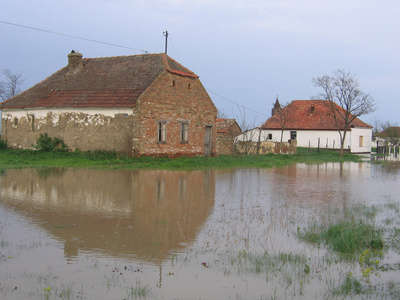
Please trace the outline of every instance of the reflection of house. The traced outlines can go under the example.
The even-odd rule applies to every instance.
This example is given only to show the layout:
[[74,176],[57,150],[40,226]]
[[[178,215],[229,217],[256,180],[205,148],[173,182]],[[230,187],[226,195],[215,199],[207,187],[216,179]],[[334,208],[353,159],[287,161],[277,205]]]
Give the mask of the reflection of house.
[[68,55],[68,65],[26,91],[2,103],[0,107],[3,111],[1,137],[8,141],[9,146],[16,148],[31,148],[41,133],[47,133],[51,137],[61,138],[70,149],[120,151],[135,155],[166,155],[173,156],[215,154],[215,125],[217,110],[196,74],[181,65],[165,54],[149,54],[128,56],[97,58],[82,58],[82,54],[74,52]]
[[[242,140],[263,141],[272,141],[276,142],[285,141],[297,140],[297,147],[303,147],[336,149],[340,149],[340,137],[331,109],[329,100],[294,100],[284,108],[280,110],[276,108],[276,102],[274,108],[276,113],[258,128],[246,132],[241,138]],[[371,153],[372,128],[373,127],[356,118],[352,123],[346,135],[344,149],[348,149],[354,153]]]
[[217,154],[233,154],[235,145],[234,142],[236,136],[242,133],[240,126],[237,123],[235,119],[223,119],[219,118],[221,119],[217,119],[216,125],[217,129]]
[[76,257],[80,251],[93,251],[112,256],[133,257],[150,260],[157,258],[162,259],[174,252],[184,248],[195,239],[213,207],[215,198],[215,174],[213,170],[186,172],[152,170],[126,171],[53,169],[24,169],[20,170],[8,170],[1,180],[0,203],[44,225],[51,234],[65,242],[64,252],[67,257]]

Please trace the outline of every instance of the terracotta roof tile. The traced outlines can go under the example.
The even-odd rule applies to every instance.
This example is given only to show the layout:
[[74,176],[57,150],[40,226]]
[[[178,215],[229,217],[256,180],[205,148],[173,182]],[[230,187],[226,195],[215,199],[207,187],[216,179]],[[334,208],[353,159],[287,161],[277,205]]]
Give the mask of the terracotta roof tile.
[[380,132],[375,135],[377,137],[385,138],[386,137],[400,137],[400,127],[391,126],[393,127],[389,127],[384,130]]
[[83,58],[77,67],[66,66],[36,85],[16,96],[0,104],[0,108],[4,109],[52,106],[88,106],[109,107],[115,105],[122,105],[133,106],[140,93],[145,91],[155,79],[164,72],[170,72],[184,76],[198,78],[196,74],[181,65],[165,54],[145,54],[140,55],[94,58]]
[[[333,115],[331,111],[330,102],[326,100],[294,100],[279,113],[273,116],[265,122],[262,126],[263,129],[282,129],[282,120],[286,120],[284,126],[286,130],[337,130],[337,129]],[[366,127],[371,128],[373,127],[356,118],[352,123],[352,127]],[[338,108],[340,107],[335,104]]]
[[143,89],[126,89],[122,90],[67,90],[53,91],[46,97],[42,98],[33,105],[35,107],[131,107],[135,106],[137,98],[143,93]]

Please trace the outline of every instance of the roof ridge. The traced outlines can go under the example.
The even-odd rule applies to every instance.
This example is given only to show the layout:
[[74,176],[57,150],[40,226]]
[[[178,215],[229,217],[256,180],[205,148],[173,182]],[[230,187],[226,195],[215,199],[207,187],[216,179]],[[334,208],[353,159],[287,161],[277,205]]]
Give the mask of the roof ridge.
[[[163,62],[165,66],[165,68],[168,72],[186,77],[199,78],[199,76],[197,75],[192,71],[185,67],[174,59],[167,55],[168,54],[163,53],[162,56]],[[171,61],[176,64],[184,70],[186,71],[181,71],[174,68],[170,66],[168,60],[172,60]]]
[[108,56],[92,57],[83,57],[82,60],[88,60],[103,59],[107,59],[124,58],[134,57],[145,56],[159,56],[164,54],[162,53],[143,53],[143,54],[125,55]]

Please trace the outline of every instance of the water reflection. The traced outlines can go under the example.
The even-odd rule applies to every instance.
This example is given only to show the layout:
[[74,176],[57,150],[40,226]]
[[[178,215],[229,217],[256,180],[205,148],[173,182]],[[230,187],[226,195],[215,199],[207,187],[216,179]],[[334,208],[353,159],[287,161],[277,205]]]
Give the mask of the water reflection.
[[215,195],[215,175],[213,171],[178,172],[153,170],[123,171],[57,169],[34,169],[8,170],[1,180],[1,203],[32,219],[64,243],[65,256],[71,259],[76,258],[80,251],[98,251],[108,256],[133,257],[155,262],[161,261],[172,252],[180,251],[193,241],[213,208]]
[[[331,254],[327,248],[299,242],[296,232],[313,224],[320,226],[325,221],[340,219],[349,208],[356,218],[369,218],[380,228],[387,227],[395,234],[398,227],[399,165],[384,166],[365,163],[328,163],[316,165],[298,164],[280,168],[264,169],[242,169],[188,172],[150,171],[110,171],[61,169],[9,170],[0,178],[0,279],[1,283],[0,298],[15,299],[44,299],[43,290],[49,286],[54,295],[70,285],[73,298],[98,299],[133,299],[135,287],[150,287],[155,299],[258,299],[262,298],[303,299],[328,299],[326,292],[341,286],[344,277],[351,272],[358,278],[364,278],[358,264],[343,262],[328,263]],[[381,265],[395,267],[389,272],[380,272],[379,277],[388,282],[399,277],[398,263],[399,255],[398,248],[385,254]],[[252,259],[265,254],[274,259],[274,263],[258,270]],[[292,255],[307,260],[300,263],[286,262],[286,257]],[[304,263],[311,268],[310,274],[304,274]],[[366,205],[368,210],[350,209]],[[67,265],[65,257],[74,262]]]

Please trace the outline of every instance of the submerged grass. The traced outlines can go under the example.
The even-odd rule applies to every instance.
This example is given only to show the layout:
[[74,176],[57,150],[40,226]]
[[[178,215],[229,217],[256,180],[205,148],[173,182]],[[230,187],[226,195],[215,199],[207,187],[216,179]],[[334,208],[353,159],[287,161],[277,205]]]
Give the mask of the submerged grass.
[[156,157],[140,157],[134,158],[121,155],[115,152],[104,152],[100,151],[86,152],[77,151],[73,152],[56,151],[52,152],[47,152],[28,150],[14,150],[10,149],[0,150],[0,171],[6,169],[13,168],[36,167],[74,167],[97,168],[128,169],[182,169],[187,170],[196,169],[219,168],[239,168],[243,167],[250,168],[267,168],[284,166],[297,162],[314,164],[312,163],[355,161],[361,161],[360,157],[356,155],[347,153],[342,157],[335,151],[298,148],[297,154],[290,155],[284,154],[248,155],[233,156],[229,155],[222,155],[215,157],[182,157],[178,158]]
[[314,244],[321,244],[323,243],[336,252],[348,258],[356,258],[358,254],[359,254],[366,249],[379,250],[383,249],[383,243],[380,231],[371,224],[365,224],[361,222],[343,220],[337,223],[329,225],[328,228],[318,231],[311,230],[299,234],[301,239]]

